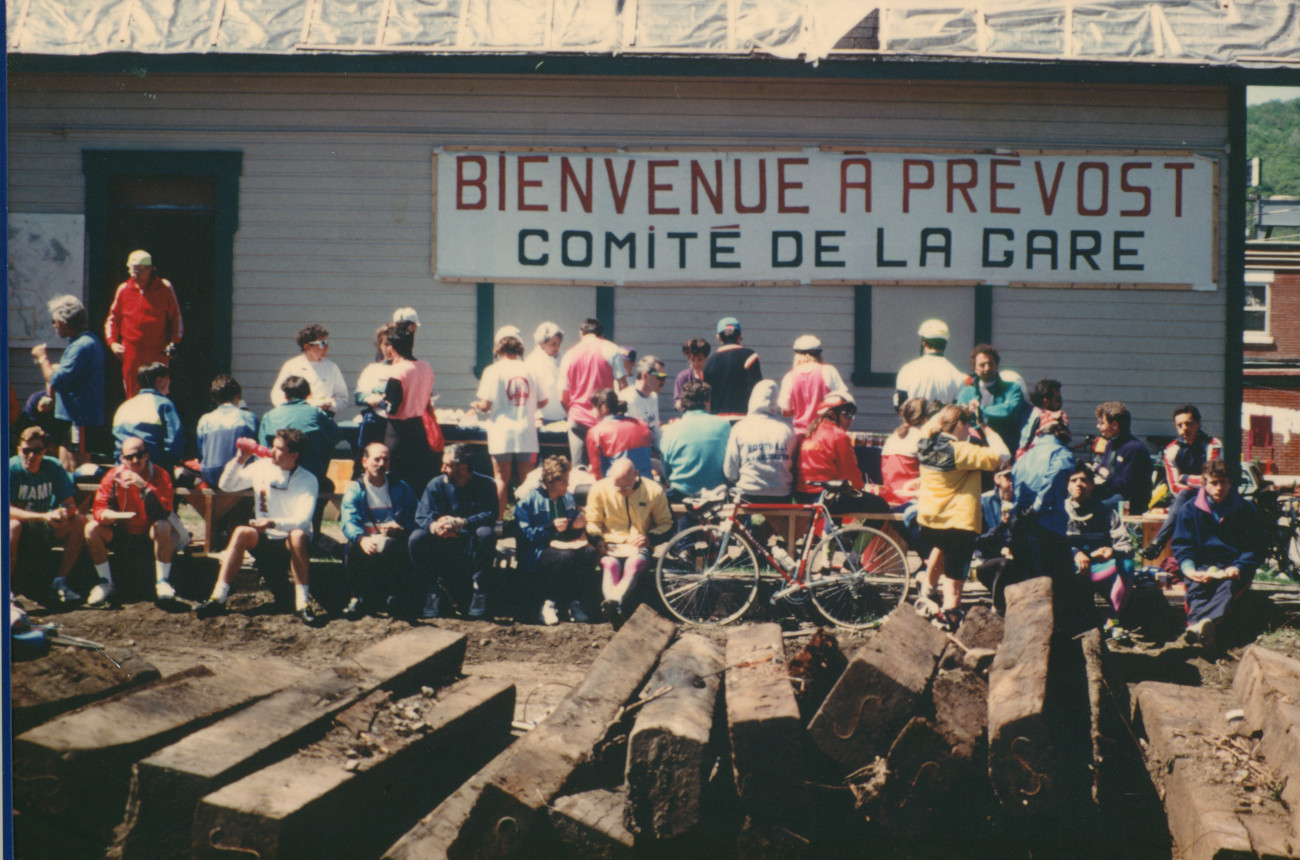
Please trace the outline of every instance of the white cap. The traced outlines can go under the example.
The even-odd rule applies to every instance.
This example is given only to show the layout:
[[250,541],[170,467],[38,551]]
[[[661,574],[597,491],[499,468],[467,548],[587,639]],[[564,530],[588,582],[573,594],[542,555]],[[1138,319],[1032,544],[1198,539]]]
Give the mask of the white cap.
[[534,341],[539,344],[553,338],[558,335],[563,335],[563,331],[555,322],[547,321],[542,323],[535,329],[534,336]]
[[822,346],[820,339],[814,335],[809,334],[805,334],[796,339],[793,346],[793,351],[798,352],[807,352],[822,351]]
[[144,250],[137,250],[130,253],[127,262],[128,267],[137,265],[144,266],[152,266],[152,262],[150,253]]
[[950,334],[948,326],[944,321],[932,318],[924,321],[919,328],[918,333],[919,337],[925,340],[948,340]]
[[420,323],[416,310],[410,307],[404,307],[398,309],[394,312],[392,321],[395,323],[397,322],[408,321],[413,323],[418,327]]
[[513,325],[506,325],[499,328],[496,332],[493,341],[494,344],[498,344],[503,339],[507,337],[513,337],[522,341],[522,335],[518,327]]

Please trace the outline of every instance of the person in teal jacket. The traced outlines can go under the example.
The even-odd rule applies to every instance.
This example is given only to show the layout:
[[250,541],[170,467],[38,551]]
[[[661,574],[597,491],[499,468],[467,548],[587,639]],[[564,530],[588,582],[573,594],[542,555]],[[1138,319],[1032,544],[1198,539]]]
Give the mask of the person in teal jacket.
[[1016,382],[1003,380],[999,374],[1000,356],[996,348],[988,344],[979,344],[972,350],[971,357],[972,376],[967,378],[966,385],[958,392],[957,401],[960,405],[972,404],[969,408],[979,407],[988,425],[1004,440],[1011,444],[1020,438],[1021,430],[1030,408],[1025,399],[1023,390]]
[[[558,455],[546,458],[541,467],[541,478],[537,487],[516,503],[515,514],[519,534],[517,540],[517,559],[520,570],[535,581],[542,598],[539,621],[551,627],[560,621],[560,607],[566,608],[570,620],[585,624],[589,619],[583,607],[584,601],[594,593],[598,574],[595,548],[585,543],[585,516],[568,490],[570,466],[568,458]],[[575,543],[571,546],[555,545],[564,542]]]
[[373,442],[365,448],[362,459],[363,473],[360,480],[349,483],[343,493],[341,505],[341,527],[347,543],[344,551],[345,577],[352,597],[343,611],[344,618],[355,620],[374,608],[382,606],[398,616],[410,607],[411,577],[407,542],[415,527],[416,498],[413,491],[405,482],[388,479],[389,451],[383,443]]

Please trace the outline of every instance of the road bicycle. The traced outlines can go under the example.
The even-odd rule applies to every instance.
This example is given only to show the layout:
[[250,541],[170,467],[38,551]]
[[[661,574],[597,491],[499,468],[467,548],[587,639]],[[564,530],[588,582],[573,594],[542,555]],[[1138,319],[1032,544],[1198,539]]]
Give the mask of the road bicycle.
[[[910,582],[906,552],[885,531],[859,524],[839,526],[830,508],[836,499],[854,492],[846,481],[815,482],[822,492],[815,503],[746,503],[737,490],[718,490],[685,500],[688,509],[701,524],[683,531],[665,546],[656,569],[656,584],[666,609],[680,621],[697,625],[723,625],[741,618],[752,606],[763,582],[775,587],[770,603],[810,599],[826,620],[838,626],[858,629],[872,626],[905,600]],[[770,550],[753,532],[752,515],[772,513],[809,514],[809,521],[797,544],[797,559],[778,546]]]

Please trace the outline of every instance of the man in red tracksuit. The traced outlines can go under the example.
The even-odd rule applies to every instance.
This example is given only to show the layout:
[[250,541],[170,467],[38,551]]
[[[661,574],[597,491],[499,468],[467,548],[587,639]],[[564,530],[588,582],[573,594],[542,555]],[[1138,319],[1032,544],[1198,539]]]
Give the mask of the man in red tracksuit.
[[168,364],[170,350],[183,337],[183,323],[180,308],[172,284],[165,279],[157,277],[148,251],[138,250],[131,253],[127,262],[130,278],[118,286],[105,326],[105,338],[112,352],[122,360],[124,386],[127,399],[139,393],[138,371],[141,366],[155,362]]

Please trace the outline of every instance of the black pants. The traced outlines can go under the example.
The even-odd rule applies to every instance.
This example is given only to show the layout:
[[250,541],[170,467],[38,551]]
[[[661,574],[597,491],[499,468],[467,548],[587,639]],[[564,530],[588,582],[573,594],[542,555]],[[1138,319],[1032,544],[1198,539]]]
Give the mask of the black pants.
[[542,552],[537,566],[542,590],[542,600],[552,600],[557,607],[564,608],[575,600],[588,604],[598,590],[599,573],[595,548],[589,546],[578,549],[555,549],[549,547]]
[[411,598],[411,571],[407,541],[405,534],[399,533],[388,541],[381,551],[373,555],[366,554],[359,545],[359,540],[350,541],[344,549],[344,567],[349,596],[359,598],[371,607],[383,607],[390,596],[399,595],[403,598]]
[[440,583],[462,609],[467,609],[473,590],[489,592],[488,573],[495,557],[496,537],[493,525],[485,525],[470,533],[464,533],[449,537],[439,537],[424,529],[419,529],[412,533],[409,540],[409,552],[415,586],[427,593]]

